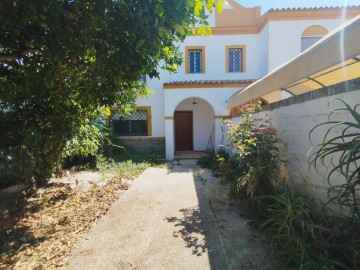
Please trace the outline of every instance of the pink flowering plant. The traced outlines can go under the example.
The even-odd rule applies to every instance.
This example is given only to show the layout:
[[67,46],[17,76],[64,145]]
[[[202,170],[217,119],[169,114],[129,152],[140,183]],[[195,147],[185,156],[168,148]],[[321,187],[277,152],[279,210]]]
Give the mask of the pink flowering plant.
[[280,164],[280,159],[276,146],[277,138],[275,129],[264,124],[256,128],[256,122],[252,116],[256,112],[256,108],[249,108],[243,113],[239,123],[235,123],[231,120],[224,120],[224,125],[227,129],[227,135],[230,149],[232,150],[233,155],[227,159],[223,158],[219,160],[220,164],[219,173],[223,180],[229,183],[231,195],[241,195],[251,199],[267,194],[272,194],[274,190],[274,184],[277,180]]

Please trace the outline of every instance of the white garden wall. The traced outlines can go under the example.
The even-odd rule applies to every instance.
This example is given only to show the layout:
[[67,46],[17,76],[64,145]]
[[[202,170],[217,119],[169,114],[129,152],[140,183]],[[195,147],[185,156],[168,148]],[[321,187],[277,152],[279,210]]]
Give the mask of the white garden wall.
[[[262,119],[270,122],[272,127],[277,128],[279,136],[282,140],[286,150],[289,172],[292,179],[297,185],[301,189],[314,198],[321,201],[326,201],[328,185],[323,176],[319,175],[312,168],[309,172],[308,157],[308,153],[312,146],[309,137],[309,132],[314,126],[327,120],[328,114],[334,109],[345,107],[338,101],[331,102],[328,107],[329,100],[335,97],[341,98],[348,102],[353,108],[355,104],[360,103],[360,79],[355,79],[350,87],[345,83],[330,87],[325,88],[315,92],[292,98],[277,103],[279,107],[261,112],[254,116],[255,119]],[[316,131],[311,138],[314,144],[321,143],[325,133],[325,129],[323,128]],[[339,112],[333,115],[337,120],[350,120],[351,116],[344,112]],[[325,173],[326,168],[323,167],[321,173]],[[239,121],[239,118],[234,118],[235,122]],[[345,181],[341,177],[337,181]]]

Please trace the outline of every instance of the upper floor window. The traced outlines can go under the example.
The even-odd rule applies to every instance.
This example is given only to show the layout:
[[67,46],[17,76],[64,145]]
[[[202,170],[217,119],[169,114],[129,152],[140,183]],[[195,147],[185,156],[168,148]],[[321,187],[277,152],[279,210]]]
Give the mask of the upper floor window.
[[236,73],[245,72],[245,46],[241,45],[235,45],[231,46],[226,46],[226,72],[232,73]]
[[305,29],[302,34],[301,41],[301,51],[303,51],[305,50],[314,44],[318,41],[325,35],[328,33],[327,29],[322,26],[318,25],[314,25]]
[[192,47],[186,47],[186,55],[185,62],[186,68],[186,73],[205,73],[205,47],[203,46],[196,47],[190,46]]
[[113,131],[116,136],[151,136],[151,107],[138,107],[132,114],[124,117],[119,116],[115,113],[111,116],[110,121],[111,127]]

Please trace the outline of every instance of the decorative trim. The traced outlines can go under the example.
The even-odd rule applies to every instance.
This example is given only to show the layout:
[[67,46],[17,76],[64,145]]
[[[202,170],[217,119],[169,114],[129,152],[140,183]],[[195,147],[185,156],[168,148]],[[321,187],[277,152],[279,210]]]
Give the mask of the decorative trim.
[[[206,70],[205,69],[205,46],[186,46],[185,49],[185,73],[188,74],[204,74]],[[190,73],[189,70],[189,60],[188,62],[189,54],[189,50],[195,50],[197,49],[202,51],[202,57],[201,55],[202,64],[201,62],[202,68],[202,72],[200,73]]]
[[[226,60],[225,67],[225,72],[228,73],[242,73],[246,72],[246,45],[227,45],[225,49],[226,50],[225,55],[226,53],[226,57],[225,62]],[[229,72],[229,49],[242,49],[241,61],[242,63],[242,70],[239,72]]]
[[175,89],[185,89],[194,88],[199,89],[220,88],[231,88],[242,87],[246,87],[253,83],[252,81],[248,82],[228,82],[214,83],[208,82],[200,83],[192,82],[178,83],[164,84],[163,87],[164,90]]
[[175,118],[172,116],[165,116],[164,119],[167,120],[172,120]]
[[[211,27],[211,35],[223,35],[246,34],[259,34],[268,23],[272,21],[297,20],[304,20],[327,19],[338,19],[342,18],[343,8],[310,8],[308,9],[300,9],[302,10],[294,9],[270,10],[262,16],[261,16],[256,25],[250,26],[244,26],[222,27]],[[356,6],[354,7],[347,7],[345,18],[347,20],[355,17],[360,14],[360,6]],[[200,35],[199,33],[194,35]]]
[[[135,110],[143,110],[148,112],[148,134],[147,136],[151,137],[152,135],[152,115],[151,106],[137,106]],[[117,111],[118,110],[117,107],[113,106],[110,110],[113,112]],[[106,120],[106,126],[110,127],[110,122],[108,117]]]
[[302,37],[310,37],[319,36],[321,37],[327,34],[328,34],[328,30],[324,27],[320,25],[314,25],[307,27],[302,33]]

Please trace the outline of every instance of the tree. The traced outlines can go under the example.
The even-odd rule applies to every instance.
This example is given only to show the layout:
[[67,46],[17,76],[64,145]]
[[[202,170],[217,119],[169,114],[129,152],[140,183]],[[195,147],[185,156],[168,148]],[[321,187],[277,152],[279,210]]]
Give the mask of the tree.
[[196,23],[206,24],[205,10],[211,10],[215,4],[215,0],[125,0],[55,0],[43,1],[21,0],[1,0],[0,5],[0,176],[1,181],[27,180],[33,177],[39,182],[48,179],[59,160],[65,144],[79,131],[80,127],[96,117],[98,108],[117,104],[120,110],[133,105],[138,94],[146,94],[146,89],[137,87],[139,79],[146,74],[151,77],[158,76],[157,68],[160,62],[166,70],[175,71],[181,60],[176,44],[184,39]]

